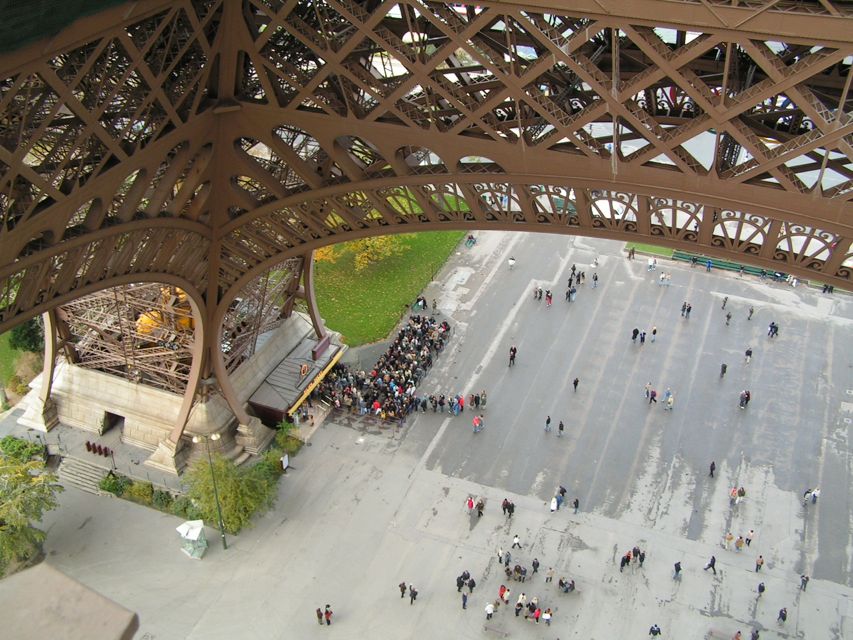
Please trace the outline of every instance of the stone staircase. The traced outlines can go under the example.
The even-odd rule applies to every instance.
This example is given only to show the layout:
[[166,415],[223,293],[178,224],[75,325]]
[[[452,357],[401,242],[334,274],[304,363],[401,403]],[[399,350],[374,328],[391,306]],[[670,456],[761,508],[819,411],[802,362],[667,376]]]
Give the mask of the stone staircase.
[[73,486],[83,491],[97,495],[100,494],[99,484],[104,477],[108,474],[108,470],[99,466],[84,461],[76,458],[64,457],[61,461],[58,470],[58,474],[61,484]]

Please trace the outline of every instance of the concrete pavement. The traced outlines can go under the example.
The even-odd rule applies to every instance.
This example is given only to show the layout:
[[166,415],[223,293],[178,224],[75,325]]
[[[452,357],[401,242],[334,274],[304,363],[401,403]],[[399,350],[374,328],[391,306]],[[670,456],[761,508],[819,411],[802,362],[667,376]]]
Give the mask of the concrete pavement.
[[[66,491],[60,508],[46,517],[48,562],[140,614],[140,638],[339,638],[616,638],[646,637],[651,623],[660,624],[666,638],[729,638],[738,630],[761,629],[761,638],[839,638],[851,636],[851,575],[849,433],[853,307],[848,299],[658,262],[672,277],[672,288],[657,287],[643,260],[627,262],[616,243],[554,236],[481,233],[473,250],[460,250],[425,293],[456,323],[456,334],[419,391],[468,392],[488,390],[487,429],[474,436],[468,411],[459,419],[430,413],[408,423],[402,434],[369,433],[330,423],[323,425],[282,482],[277,507],[222,550],[212,530],[209,554],[199,563],[180,552],[176,519],[123,501]],[[524,621],[502,606],[486,629],[483,608],[505,581],[494,550],[508,547],[517,532],[525,546],[512,556],[529,567],[533,557],[576,580],[580,593],[566,596],[540,578],[510,584],[512,602],[522,590],[555,611],[552,627]],[[581,499],[581,513],[550,512],[546,503],[559,483]],[[588,275],[575,303],[563,302],[567,274],[573,262]],[[720,548],[725,531],[743,534],[752,527],[757,535],[751,547],[739,553]],[[644,401],[643,384],[676,394],[672,413]],[[479,583],[463,612],[454,581],[466,568]],[[647,552],[646,566],[619,572],[619,557],[636,543]],[[472,521],[463,507],[469,493],[488,498],[484,518]],[[532,300],[533,283],[552,286],[556,297],[550,310]],[[329,602],[336,613],[331,628],[318,629],[313,610]],[[649,329],[659,327],[656,343],[631,344],[631,328]],[[822,486],[820,504],[803,509],[799,499],[804,487]],[[414,582],[420,594],[414,606],[396,590],[400,581]],[[733,510],[726,495],[731,486],[745,486],[748,498]],[[506,495],[518,505],[512,523],[502,516],[499,503]],[[737,395],[743,387],[753,392],[748,410],[738,410]],[[717,577],[700,570],[712,552],[717,556]],[[766,326],[772,318],[781,325],[780,338],[767,339]],[[507,368],[508,345],[519,346],[517,367]],[[593,291],[591,262],[598,256],[600,283]],[[724,295],[734,318],[728,328],[720,306]],[[797,589],[802,571],[813,576],[806,593]],[[684,299],[694,304],[689,321],[679,315]],[[790,612],[784,627],[774,621],[782,605]],[[758,552],[768,561],[760,575],[753,570]],[[684,564],[681,580],[671,579],[674,561]],[[557,440],[556,422],[566,421],[567,436]],[[556,429],[545,435],[542,425],[549,413]],[[707,478],[709,460],[717,460],[717,478]],[[743,365],[743,350],[753,346],[753,362]],[[755,588],[762,579],[768,588],[759,601]],[[730,365],[726,378],[719,379],[720,362]],[[518,260],[512,273],[505,266],[510,254]],[[570,385],[575,375],[582,379],[576,395]],[[750,322],[745,319],[749,304],[758,311]]]

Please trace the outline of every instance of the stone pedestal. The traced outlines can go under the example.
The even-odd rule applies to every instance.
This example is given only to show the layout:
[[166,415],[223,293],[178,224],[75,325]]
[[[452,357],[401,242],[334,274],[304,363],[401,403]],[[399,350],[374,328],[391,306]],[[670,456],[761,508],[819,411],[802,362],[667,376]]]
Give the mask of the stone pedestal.
[[144,464],[161,471],[175,475],[180,475],[187,463],[187,454],[185,445],[177,446],[170,440],[166,439],[159,442],[157,447],[153,453],[147,458]]
[[32,391],[27,399],[27,407],[24,413],[18,421],[18,423],[33,429],[44,432],[48,432],[59,423],[58,413],[56,403],[51,399],[44,401],[35,393]]
[[245,451],[251,454],[256,455],[265,449],[275,436],[275,430],[265,427],[257,417],[250,417],[249,424],[239,424],[235,438],[236,442],[243,447]]

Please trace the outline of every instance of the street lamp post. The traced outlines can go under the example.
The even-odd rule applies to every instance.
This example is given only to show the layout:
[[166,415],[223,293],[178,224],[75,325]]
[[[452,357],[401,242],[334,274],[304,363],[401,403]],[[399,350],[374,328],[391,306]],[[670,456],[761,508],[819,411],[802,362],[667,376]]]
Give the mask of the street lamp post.
[[217,508],[218,522],[223,549],[227,551],[227,545],[221,508],[218,493],[215,474],[209,444],[209,440],[217,441],[221,436],[217,433],[213,433],[209,437],[203,436],[195,436],[191,439],[194,443],[198,443],[202,440],[204,440],[210,467],[216,508]]

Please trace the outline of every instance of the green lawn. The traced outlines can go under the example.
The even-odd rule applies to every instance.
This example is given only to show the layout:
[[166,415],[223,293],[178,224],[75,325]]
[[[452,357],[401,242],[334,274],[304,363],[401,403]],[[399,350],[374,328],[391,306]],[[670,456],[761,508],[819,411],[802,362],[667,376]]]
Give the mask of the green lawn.
[[672,249],[647,244],[628,242],[625,246],[626,250],[633,248],[639,252],[661,256],[669,258],[674,254]]
[[390,257],[356,274],[351,256],[343,256],[334,263],[320,262],[315,263],[315,289],[321,314],[329,328],[341,333],[348,345],[355,346],[380,340],[388,335],[402,315],[442,266],[464,236],[466,232],[426,232],[403,236],[403,241],[407,249],[400,255]]
[[10,333],[0,334],[0,383],[5,384],[15,372],[15,365],[20,353],[20,352],[11,348],[9,344]]

